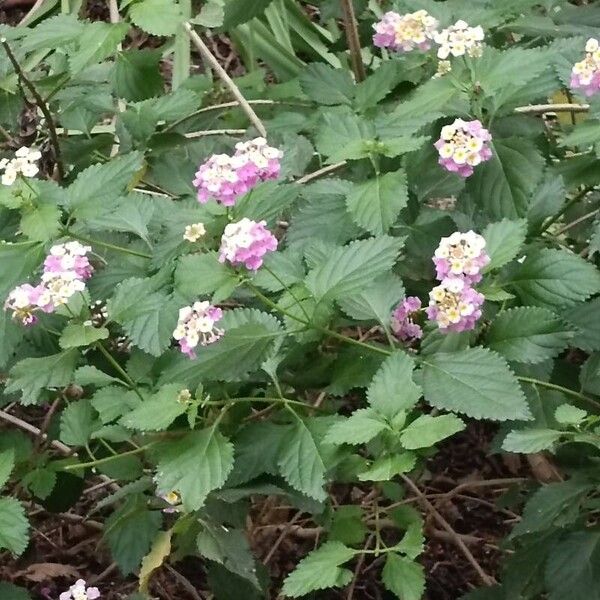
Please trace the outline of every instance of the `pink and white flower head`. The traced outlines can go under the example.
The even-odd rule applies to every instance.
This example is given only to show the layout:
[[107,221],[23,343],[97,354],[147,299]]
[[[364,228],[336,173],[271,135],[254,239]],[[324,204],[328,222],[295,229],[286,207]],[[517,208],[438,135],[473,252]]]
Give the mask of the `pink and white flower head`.
[[463,20],[458,20],[455,24],[439,32],[435,32],[434,39],[439,46],[437,53],[438,59],[445,60],[450,56],[457,57],[462,56],[466,54],[471,57],[480,57],[483,49],[484,32],[481,26],[471,27]]
[[439,157],[438,161],[446,170],[456,173],[462,177],[468,177],[474,172],[474,167],[491,158],[492,154],[489,144],[492,138],[490,132],[484,128],[479,120],[465,121],[459,118],[450,125],[442,127],[440,139],[434,145],[438,151]]
[[86,587],[86,583],[84,579],[80,579],[66,591],[60,594],[59,600],[95,600],[101,597],[100,591],[95,587]]
[[484,296],[473,289],[467,281],[458,277],[446,277],[441,284],[431,289],[429,305],[426,311],[429,319],[436,321],[442,333],[455,332],[460,332],[474,329],[476,323],[482,315],[481,308],[484,301]]
[[9,294],[4,305],[4,310],[12,310],[14,319],[20,321],[23,325],[28,326],[34,325],[38,321],[38,317],[34,313],[41,310],[46,313],[51,313],[55,309],[50,293],[44,285],[33,286],[29,284],[23,284],[13,289]]
[[585,96],[592,96],[600,91],[600,45],[598,40],[594,38],[589,38],[585,47],[586,56],[582,61],[575,63],[572,68],[570,86],[573,89],[580,89]]
[[85,291],[85,282],[77,276],[76,271],[67,271],[58,273],[48,272],[42,274],[42,285],[49,295],[52,305],[56,307],[66,304],[72,296],[79,292]]
[[53,277],[61,274],[72,273],[75,278],[83,280],[89,279],[93,272],[93,268],[90,263],[87,254],[93,249],[89,246],[85,246],[75,240],[68,242],[52,246],[50,252],[44,262],[44,275],[50,275]]
[[397,12],[391,11],[384,14],[381,20],[373,25],[375,32],[373,39],[374,45],[381,48],[387,48],[396,52],[409,52],[416,49],[423,51],[429,50],[439,22],[424,10],[418,11],[401,15]]
[[268,145],[264,138],[257,138],[250,141],[237,143],[235,155],[220,154],[211,156],[205,163],[200,166],[193,183],[197,190],[197,195],[199,203],[206,203],[211,197],[225,206],[233,206],[238,198],[261,182],[278,178],[280,171],[280,160],[283,155],[281,151]]
[[417,297],[407,297],[396,307],[392,314],[391,321],[391,327],[395,336],[402,341],[409,342],[421,338],[423,334],[421,327],[413,321],[413,315],[421,310],[421,300]]
[[206,346],[217,341],[224,335],[224,331],[216,326],[217,322],[222,318],[223,314],[221,309],[212,305],[207,301],[197,301],[193,305],[184,307],[179,310],[179,317],[177,325],[173,333],[173,337],[179,344],[181,352],[192,358],[196,358],[195,348],[199,345]]
[[433,260],[435,265],[438,279],[442,280],[448,277],[463,277],[467,283],[474,284],[480,282],[482,277],[481,270],[491,261],[485,249],[486,241],[482,236],[472,231],[465,232],[467,233],[455,232],[448,237],[442,238],[438,247],[435,252]]
[[1,182],[4,185],[9,186],[13,184],[19,174],[27,178],[34,177],[39,171],[37,163],[41,158],[41,153],[35,149],[23,146],[15,152],[15,158],[11,159],[5,159],[0,160],[0,171],[3,171]]
[[256,271],[262,265],[265,254],[276,250],[278,243],[276,238],[266,227],[266,221],[255,222],[246,217],[237,222],[228,224],[225,228],[221,241],[219,261],[223,262],[228,261],[234,266],[244,265],[249,270]]

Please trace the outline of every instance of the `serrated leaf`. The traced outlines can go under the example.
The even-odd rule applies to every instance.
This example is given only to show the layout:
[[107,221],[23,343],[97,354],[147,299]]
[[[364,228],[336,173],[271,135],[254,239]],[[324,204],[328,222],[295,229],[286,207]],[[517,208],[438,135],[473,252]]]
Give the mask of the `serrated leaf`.
[[188,510],[196,510],[201,508],[210,492],[221,487],[225,482],[233,466],[233,445],[216,428],[212,427],[199,431],[195,431],[176,441],[166,444],[158,451],[157,484],[162,493],[166,493],[176,490],[181,496],[183,505]]
[[11,289],[16,285],[25,281],[39,265],[43,258],[44,254],[44,250],[42,245],[36,242],[30,242],[15,244],[10,244],[0,240],[0,298],[5,299]]
[[336,69],[324,63],[310,63],[301,74],[299,78],[300,86],[305,94],[312,100],[319,104],[328,105],[351,104],[354,96],[355,87],[352,78],[346,69]]
[[224,286],[234,286],[237,282],[237,278],[234,272],[224,264],[219,262],[216,253],[210,251],[209,253],[188,255],[179,258],[175,272],[175,286],[178,292],[191,301],[202,295],[211,294]]
[[558,441],[564,432],[548,429],[531,429],[527,428],[512,431],[507,435],[502,444],[502,449],[508,452],[530,454],[553,448],[554,444]]
[[183,20],[183,17],[180,6],[173,0],[143,0],[130,7],[129,11],[129,15],[132,21],[139,27],[148,33],[158,36],[167,36],[174,35],[177,31],[178,27]]
[[99,340],[107,339],[109,335],[108,330],[104,327],[96,327],[89,325],[70,323],[64,329],[59,340],[60,347],[64,349],[74,348],[84,346],[88,346]]
[[112,385],[98,390],[92,397],[90,401],[95,410],[99,413],[100,419],[103,424],[108,424],[138,406],[141,401],[135,392],[124,387],[119,387]]
[[253,283],[264,289],[274,292],[280,291],[297,283],[302,282],[305,276],[305,270],[302,259],[302,254],[298,249],[290,248],[284,249],[286,250],[270,253],[265,256],[264,267],[257,272],[253,279]]
[[413,359],[403,352],[396,352],[387,358],[375,375],[367,391],[367,397],[370,405],[373,409],[391,420],[398,413],[412,408],[422,395],[421,388],[413,382],[412,376],[415,365]]
[[332,444],[349,444],[356,445],[366,443],[388,427],[385,422],[373,409],[360,409],[353,412],[351,416],[343,421],[334,424],[327,433],[324,442]]
[[16,556],[20,556],[24,551],[28,543],[28,533],[29,525],[24,508],[19,501],[11,497],[0,498],[0,549],[7,550]]
[[266,220],[269,227],[275,227],[278,217],[292,205],[297,198],[300,192],[299,186],[292,184],[284,184],[272,181],[268,181],[258,185],[238,199],[232,210],[232,217],[235,221],[244,217],[257,221]]
[[388,553],[382,575],[382,580],[385,588],[393,593],[401,600],[421,600],[425,587],[425,576],[423,566],[407,558],[394,553]]
[[577,334],[573,340],[572,344],[588,352],[598,350],[600,350],[600,298],[595,298],[584,303],[578,304],[560,313],[566,321],[573,324],[577,329]]
[[393,60],[381,63],[377,69],[363,81],[358,83],[355,88],[355,105],[360,111],[364,111],[371,107],[376,106],[378,102],[387,96],[405,77],[405,72],[398,62]]
[[564,250],[542,248],[529,254],[523,263],[516,266],[509,277],[509,285],[524,303],[554,309],[572,305],[583,300],[600,291],[600,272],[592,265],[577,255]]
[[6,484],[14,467],[15,461],[14,449],[10,448],[0,452],[0,489]]
[[520,249],[525,241],[527,230],[527,221],[523,219],[512,221],[505,219],[498,222],[489,224],[483,232],[483,236],[486,241],[486,250],[491,259],[485,270],[498,269],[517,257]]
[[516,219],[527,214],[529,200],[541,176],[544,161],[541,155],[532,142],[524,138],[506,138],[499,140],[495,140],[491,145],[493,155],[491,159],[479,165],[472,176],[467,179],[466,189],[475,202],[484,209],[489,217],[499,220],[503,218]]
[[155,538],[150,551],[142,560],[139,575],[139,590],[147,594],[152,573],[161,566],[170,553],[171,549],[171,544],[172,530],[160,531]]
[[154,50],[127,50],[118,54],[115,65],[113,77],[113,84],[117,95],[129,101],[140,101],[160,95],[163,91],[164,83],[159,68],[161,53]]
[[516,378],[509,368],[505,360],[492,351],[478,347],[451,353],[439,353],[428,357],[423,362],[423,385],[425,400],[437,408],[459,412],[478,419],[484,418],[494,420],[530,420],[531,416],[525,397]]
[[86,365],[76,369],[73,378],[74,383],[83,386],[90,385],[101,386],[108,385],[112,383],[123,383],[117,378],[109,375],[95,367],[90,365]]
[[23,214],[20,224],[21,232],[31,240],[46,242],[57,236],[60,230],[61,225],[60,221],[61,213],[59,208],[55,205],[48,203],[40,203],[39,205]]
[[22,392],[22,404],[34,404],[39,397],[40,391],[46,388],[58,388],[66,386],[71,382],[73,372],[79,356],[78,350],[72,349],[61,353],[38,358],[28,358],[20,361],[10,370],[8,383],[5,389],[5,393]]
[[398,217],[402,209],[408,204],[408,194],[405,171],[400,170],[377,176],[373,179],[354,185],[347,197],[347,207],[357,225],[375,235],[386,234]]
[[187,408],[185,404],[179,400],[179,395],[182,390],[182,386],[177,384],[171,384],[162,387],[160,390],[121,418],[119,423],[129,428],[144,431],[158,431],[166,429],[170,426],[175,419],[186,412]]
[[388,455],[377,458],[370,466],[367,470],[358,475],[359,481],[389,481],[397,475],[403,473],[409,472],[415,467],[417,458],[416,454],[409,452],[404,452],[398,454]]
[[293,572],[288,575],[284,582],[282,591],[285,596],[300,597],[312,591],[333,587],[339,587],[348,584],[353,574],[348,570],[339,567],[350,560],[355,555],[356,551],[336,541],[329,541],[302,559]]
[[72,74],[77,74],[90,64],[98,63],[115,52],[119,43],[123,40],[129,29],[128,23],[107,23],[96,21],[87,25],[80,35],[78,50],[69,56],[69,64]]
[[97,428],[97,424],[95,416],[95,411],[91,403],[88,399],[83,399],[69,404],[62,413],[60,423],[60,438],[65,444],[73,446],[85,446],[89,441],[92,433]]
[[334,299],[361,290],[378,276],[392,268],[402,245],[402,241],[388,236],[383,236],[376,238],[356,241],[333,251],[325,262],[310,271],[306,279],[306,285],[318,300],[326,299]]
[[225,14],[223,24],[223,29],[228,29],[247,22],[254,18],[262,14],[273,0],[229,0],[225,5]]
[[518,307],[500,313],[492,322],[487,333],[487,346],[501,354],[509,361],[536,364],[553,357],[560,353],[568,344],[574,333],[573,329],[549,310],[537,307]]
[[84,30],[86,26],[83,22],[78,20],[75,15],[69,14],[62,14],[42,20],[35,28],[27,31],[27,33],[22,39],[20,43],[23,50],[30,51],[43,48],[54,49],[63,45],[76,42]]
[[405,448],[410,450],[429,447],[451,436],[465,428],[464,422],[459,418],[454,415],[449,414],[440,416],[422,415],[410,423],[402,432],[399,437],[400,441]]
[[318,151],[328,157],[328,162],[333,163],[350,159],[359,159],[367,156],[365,142],[374,139],[375,135],[373,126],[367,121],[355,115],[349,110],[328,111],[323,115],[322,122],[317,130],[316,145]]
[[566,404],[562,404],[555,410],[555,418],[558,423],[566,425],[579,425],[586,419],[587,415],[586,411],[574,406]]

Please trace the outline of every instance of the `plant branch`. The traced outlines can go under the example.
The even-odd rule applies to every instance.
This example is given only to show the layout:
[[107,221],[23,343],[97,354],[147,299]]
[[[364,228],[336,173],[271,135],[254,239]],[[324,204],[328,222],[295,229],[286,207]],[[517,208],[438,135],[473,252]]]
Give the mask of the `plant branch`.
[[341,0],[345,32],[348,46],[350,53],[352,68],[357,82],[361,82],[365,79],[366,75],[362,57],[360,41],[358,31],[358,26],[354,10],[353,0]]
[[295,183],[300,184],[304,184],[338,169],[344,167],[347,163],[346,161],[342,161],[331,165],[328,165],[313,172],[305,175],[296,180]]
[[589,109],[589,104],[580,104],[561,103],[557,104],[543,104],[523,106],[514,108],[514,112],[520,114],[542,114],[554,112],[570,112],[574,113],[587,112]]
[[214,70],[229,89],[254,126],[262,137],[267,137],[267,132],[265,127],[248,102],[241,93],[239,89],[220,64],[200,37],[195,31],[189,22],[183,24],[192,42],[196,47],[204,59]]
[[561,235],[577,225],[583,222],[599,213],[600,209],[596,209],[589,212],[571,222],[567,224],[557,231],[557,236]]
[[7,42],[3,39],[1,42],[22,86],[28,89],[35,101],[35,102],[45,118],[49,133],[51,143],[53,147],[57,173],[57,178],[60,182],[64,177],[64,172],[59,142],[54,121],[48,106],[31,81],[28,79]]
[[578,192],[568,201],[565,204],[558,212],[546,221],[541,228],[539,232],[540,234],[546,231],[567,212],[570,208],[576,204],[586,196],[593,188],[593,186],[587,186]]
[[69,230],[64,233],[69,236],[82,242],[103,247],[112,250],[120,252],[142,258],[151,259],[152,255],[132,250],[128,248],[97,240],[96,240],[70,232]]
[[153,445],[153,442],[135,449],[120,453],[115,455],[111,455],[98,459],[84,463],[70,464],[62,467],[63,470],[68,471],[95,467],[99,465],[114,461],[126,456],[134,455],[142,453]]
[[599,402],[580,393],[565,387],[533,378],[520,376],[516,378],[523,383],[528,383],[535,386],[544,387],[551,390],[558,391],[566,395],[582,401],[586,402],[598,410],[600,407],[600,402]]

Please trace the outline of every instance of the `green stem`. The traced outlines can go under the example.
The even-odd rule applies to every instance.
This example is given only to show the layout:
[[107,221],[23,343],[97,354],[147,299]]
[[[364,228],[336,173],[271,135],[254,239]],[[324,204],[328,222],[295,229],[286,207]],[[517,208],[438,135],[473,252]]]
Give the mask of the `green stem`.
[[129,386],[138,396],[143,402],[145,400],[137,387],[136,383],[132,379],[100,342],[96,342],[95,346],[104,356],[107,360],[120,375],[123,379]]
[[82,242],[99,246],[112,250],[135,256],[142,258],[151,259],[152,255],[136,251],[131,249],[101,241],[92,239],[67,231],[64,234]]
[[272,276],[289,294],[297,304],[304,315],[307,321],[310,322],[310,317],[306,311],[300,300],[296,297],[294,293],[285,282],[283,282],[281,278],[267,266],[263,264],[262,268]]
[[112,455],[84,463],[73,464],[64,466],[62,470],[69,471],[90,468],[116,460],[122,457],[139,454],[151,447],[154,443],[150,443],[141,447],[115,455]]
[[[206,401],[205,404],[215,406],[220,406],[227,405],[231,403],[255,403],[253,402],[261,403],[276,404],[291,405],[313,410],[315,407],[307,403],[296,400],[289,399],[284,397],[280,398],[274,397],[239,397],[235,398],[219,401]],[[318,407],[316,407],[320,410],[325,410]]]
[[566,395],[582,401],[586,402],[595,408],[600,410],[600,402],[597,401],[571,389],[555,384],[528,377],[518,376],[517,379],[522,382],[560,392]]
[[554,215],[543,224],[538,233],[539,234],[543,233],[549,229],[551,225],[552,225],[562,217],[571,207],[577,203],[589,193],[593,188],[593,186],[586,186],[576,194]]

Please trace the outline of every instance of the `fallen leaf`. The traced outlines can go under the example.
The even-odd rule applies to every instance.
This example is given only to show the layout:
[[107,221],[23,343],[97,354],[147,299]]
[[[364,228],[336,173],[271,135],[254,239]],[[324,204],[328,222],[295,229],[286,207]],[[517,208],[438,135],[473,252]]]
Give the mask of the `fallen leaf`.
[[57,563],[48,563],[37,563],[30,565],[25,569],[14,574],[15,578],[21,577],[37,583],[47,580],[62,577],[73,579],[77,579],[79,576],[79,572],[74,567]]

